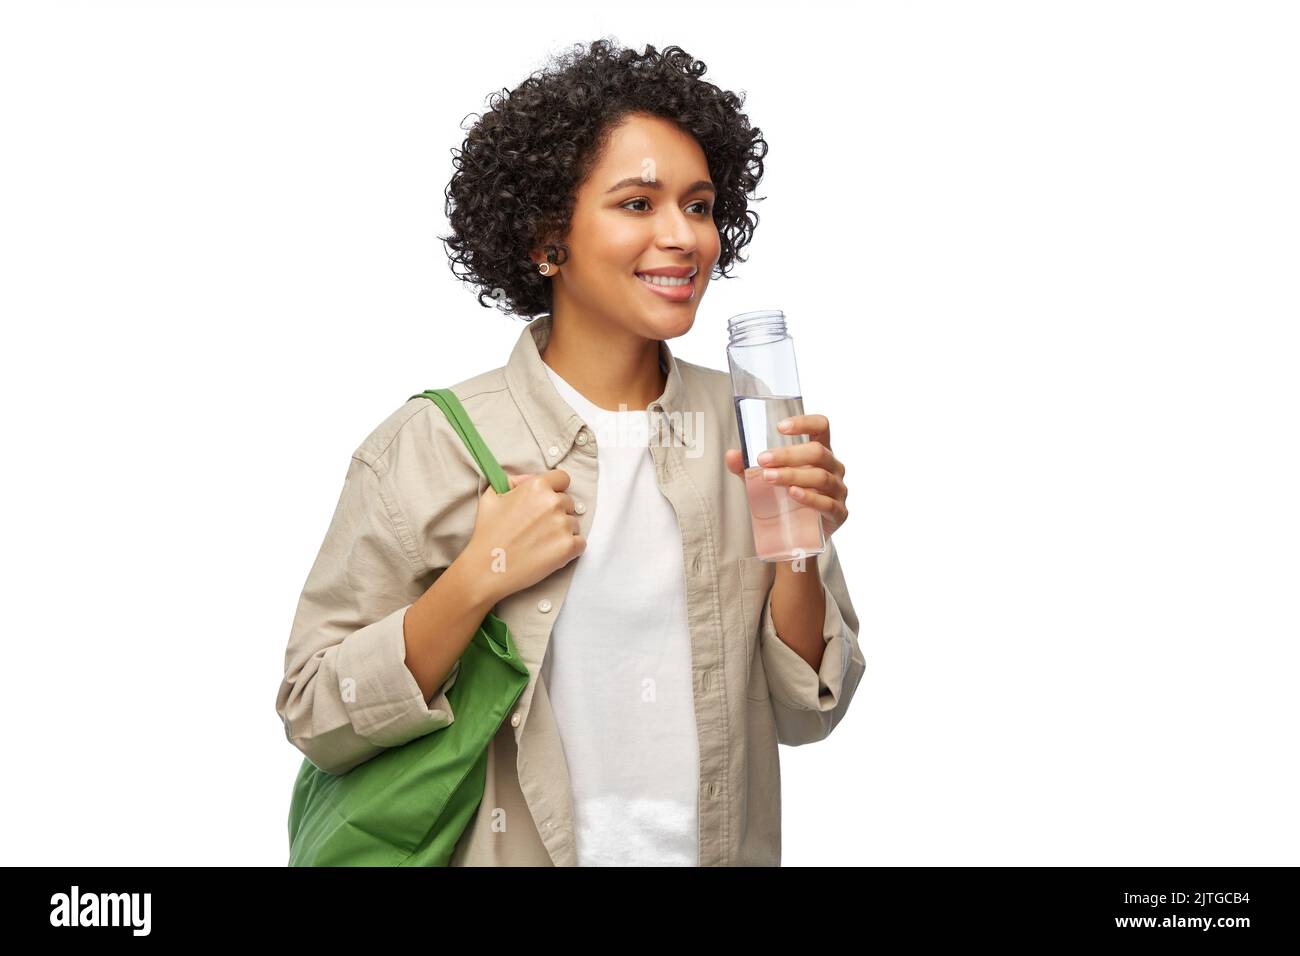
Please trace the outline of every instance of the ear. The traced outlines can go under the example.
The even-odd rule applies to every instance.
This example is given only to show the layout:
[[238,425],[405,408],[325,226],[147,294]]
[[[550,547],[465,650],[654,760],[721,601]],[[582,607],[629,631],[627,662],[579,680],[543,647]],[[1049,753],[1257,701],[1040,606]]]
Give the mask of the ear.
[[552,236],[535,244],[528,255],[536,267],[548,261],[548,245],[555,256],[553,265],[562,265],[567,261],[568,253],[566,249],[562,247],[560,240]]
[[549,238],[539,240],[530,250],[529,256],[535,266],[539,266],[543,263],[548,261],[547,256],[547,244],[553,244]]

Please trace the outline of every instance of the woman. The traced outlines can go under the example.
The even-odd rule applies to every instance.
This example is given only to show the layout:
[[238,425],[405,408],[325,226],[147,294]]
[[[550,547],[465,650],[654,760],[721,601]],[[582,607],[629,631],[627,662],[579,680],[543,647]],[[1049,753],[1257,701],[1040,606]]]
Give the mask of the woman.
[[[601,40],[575,50],[495,101],[469,132],[447,192],[453,270],[500,310],[530,318],[506,364],[451,387],[511,480],[507,495],[492,490],[440,408],[414,397],[381,423],[354,452],[340,501],[297,608],[276,706],[290,741],[321,769],[341,774],[381,751],[450,725],[459,657],[489,609],[507,622],[531,679],[490,746],[483,803],[458,844],[452,865],[779,865],[780,789],[777,746],[822,740],[844,715],[864,668],[854,610],[832,545],[803,568],[755,557],[728,373],[676,360],[665,342],[689,331],[713,270],[724,275],[754,232],[746,196],[757,186],[767,145],[739,109],[741,99],[701,79],[706,67],[676,47],[637,53]],[[844,467],[832,453],[826,416],[805,413],[785,430],[811,440],[773,451],[769,478],[820,512],[828,536],[846,519]]]

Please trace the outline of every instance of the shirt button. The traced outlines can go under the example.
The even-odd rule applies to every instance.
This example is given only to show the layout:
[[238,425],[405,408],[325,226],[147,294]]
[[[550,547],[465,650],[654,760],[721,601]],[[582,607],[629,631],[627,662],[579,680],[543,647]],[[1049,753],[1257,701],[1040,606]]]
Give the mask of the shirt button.
[[548,454],[553,458],[559,455],[559,450],[558,446],[553,445],[548,448]]
[[512,727],[519,727],[521,720],[521,715],[516,711],[511,718],[511,723]]
[[585,504],[580,501],[575,503],[575,512],[580,515],[585,513],[586,509]]
[[552,608],[552,602],[548,599],[542,598],[537,605],[538,610],[544,613],[549,612]]
[[587,441],[587,437],[585,432],[580,432],[577,436],[576,440],[577,444],[581,445],[585,445]]

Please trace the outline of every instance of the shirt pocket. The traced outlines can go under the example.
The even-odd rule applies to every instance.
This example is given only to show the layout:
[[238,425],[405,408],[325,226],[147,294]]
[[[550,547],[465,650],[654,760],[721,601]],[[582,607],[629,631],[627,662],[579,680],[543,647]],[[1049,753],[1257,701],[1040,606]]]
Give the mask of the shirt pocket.
[[745,633],[745,646],[749,665],[746,696],[751,701],[768,701],[769,691],[759,643],[759,629],[767,597],[775,577],[775,563],[767,562],[756,556],[741,556],[739,562],[741,616]]

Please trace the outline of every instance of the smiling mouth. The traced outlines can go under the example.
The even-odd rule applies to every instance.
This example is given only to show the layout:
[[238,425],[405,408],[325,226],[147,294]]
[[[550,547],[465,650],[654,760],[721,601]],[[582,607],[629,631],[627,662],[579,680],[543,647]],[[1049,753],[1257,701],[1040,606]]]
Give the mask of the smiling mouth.
[[691,275],[679,278],[638,273],[635,274],[641,283],[663,302],[681,304],[693,302],[696,298],[699,291],[693,283],[699,272],[693,270]]
[[648,284],[664,287],[679,287],[689,285],[693,282],[694,276],[678,278],[637,273],[637,277],[642,281]]

